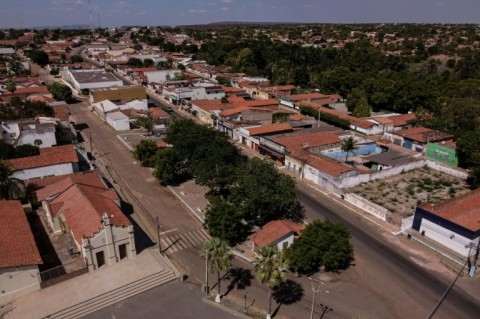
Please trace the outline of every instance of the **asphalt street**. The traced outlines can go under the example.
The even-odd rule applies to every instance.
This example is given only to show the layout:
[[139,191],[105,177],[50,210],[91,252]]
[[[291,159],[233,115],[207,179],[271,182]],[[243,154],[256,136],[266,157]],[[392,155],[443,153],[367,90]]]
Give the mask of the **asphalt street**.
[[[401,239],[382,232],[376,226],[353,214],[324,195],[299,183],[298,193],[310,219],[328,219],[345,223],[351,232],[355,251],[355,265],[340,274],[329,274],[318,297],[318,303],[323,303],[334,309],[323,318],[352,318],[355,314],[370,318],[426,318],[448,286],[453,278],[452,274],[440,273],[436,270],[428,269],[429,257],[420,257],[414,251],[406,250],[399,243]],[[174,232],[178,234],[188,234],[192,237],[199,236],[201,227],[166,189],[160,186],[151,175],[151,171],[141,167],[134,161],[126,147],[116,138],[116,134],[107,127],[83,105],[78,108],[77,117],[80,122],[87,122],[94,135],[94,144],[99,156],[103,158],[119,184],[129,195],[129,199],[138,210],[139,215],[149,214],[154,217],[158,216],[162,224],[164,232]],[[477,318],[480,310],[478,303],[459,289],[463,282],[473,279],[461,279],[444,301],[433,318]],[[191,245],[185,245],[172,256],[183,271],[199,284],[204,280],[204,262],[199,256],[200,243],[192,240]],[[309,314],[312,294],[308,278],[298,278],[304,289],[304,296],[300,302],[289,306],[283,304],[279,311],[279,315],[291,318],[306,318]],[[266,289],[253,280],[248,289],[249,295],[260,308],[266,305]],[[241,298],[245,291],[234,289],[231,294]],[[236,265],[245,268],[249,266],[241,261],[236,261]]]

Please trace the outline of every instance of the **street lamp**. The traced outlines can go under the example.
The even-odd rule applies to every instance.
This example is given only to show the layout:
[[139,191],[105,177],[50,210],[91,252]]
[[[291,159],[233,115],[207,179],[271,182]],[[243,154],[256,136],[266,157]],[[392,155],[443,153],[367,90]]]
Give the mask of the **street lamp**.
[[248,293],[247,291],[244,295],[244,313],[248,312],[247,311],[247,299]]
[[313,319],[314,311],[315,304],[316,294],[320,289],[320,285],[323,285],[323,283],[316,279],[309,277],[308,277],[311,282],[311,286],[313,293],[313,298],[311,312],[310,319]]

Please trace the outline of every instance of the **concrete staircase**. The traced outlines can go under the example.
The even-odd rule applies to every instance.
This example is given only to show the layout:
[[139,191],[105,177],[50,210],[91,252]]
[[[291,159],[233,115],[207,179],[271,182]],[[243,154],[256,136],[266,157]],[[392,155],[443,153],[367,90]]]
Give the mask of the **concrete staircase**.
[[149,250],[149,252],[164,269],[165,270],[160,271],[136,281],[132,282],[113,290],[84,301],[56,312],[44,317],[49,319],[60,318],[80,318],[94,312],[114,304],[146,291],[167,283],[177,280],[179,273],[169,261],[161,257],[157,251]]

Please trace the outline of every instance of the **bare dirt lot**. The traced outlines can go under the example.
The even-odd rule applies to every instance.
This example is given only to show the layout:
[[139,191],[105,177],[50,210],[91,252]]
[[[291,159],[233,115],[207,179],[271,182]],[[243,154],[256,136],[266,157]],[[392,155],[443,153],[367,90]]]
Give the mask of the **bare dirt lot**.
[[469,192],[468,185],[461,179],[424,167],[423,168],[400,174],[389,178],[361,184],[348,190],[348,191],[361,196],[389,210],[392,214],[391,222],[395,224],[399,224],[402,218],[410,216],[414,213],[416,206],[426,203],[434,205],[438,204],[448,199],[462,195]]

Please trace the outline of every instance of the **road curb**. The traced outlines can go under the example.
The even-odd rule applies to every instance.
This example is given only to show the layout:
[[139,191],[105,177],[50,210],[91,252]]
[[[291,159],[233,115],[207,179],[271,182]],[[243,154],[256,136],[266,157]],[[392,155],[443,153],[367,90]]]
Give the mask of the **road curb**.
[[205,297],[201,300],[205,303],[216,308],[221,309],[221,310],[229,313],[237,317],[246,319],[250,319],[253,318],[245,314],[239,312],[233,309],[229,308],[225,306],[220,303],[215,302],[208,299],[210,297]]

